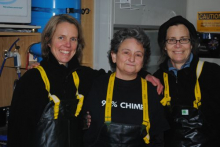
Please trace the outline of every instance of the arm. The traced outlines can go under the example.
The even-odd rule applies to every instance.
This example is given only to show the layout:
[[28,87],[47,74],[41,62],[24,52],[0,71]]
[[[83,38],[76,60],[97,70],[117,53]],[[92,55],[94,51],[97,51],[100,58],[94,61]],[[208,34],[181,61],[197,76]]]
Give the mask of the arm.
[[8,146],[13,147],[19,146],[23,146],[28,147],[26,146],[31,146],[32,134],[31,136],[32,131],[31,130],[31,126],[32,122],[30,118],[29,120],[27,119],[31,116],[27,113],[31,111],[27,106],[26,104],[27,100],[25,94],[21,94],[24,93],[25,93],[24,84],[24,83],[20,81],[23,79],[20,79],[20,80],[17,84],[13,94],[12,102],[10,108],[10,112],[8,126],[8,132],[7,136],[8,138]]
[[[15,147],[19,146],[26,147],[33,146],[34,138],[34,132],[37,122],[41,116],[40,111],[44,109],[44,105],[42,105],[42,101],[45,100],[49,100],[44,97],[42,97],[42,92],[39,86],[41,80],[39,80],[39,76],[36,76],[36,74],[33,74],[34,68],[33,70],[27,71],[19,80],[15,88],[10,108],[9,122],[8,127],[8,146],[13,147]],[[40,81],[40,82],[36,82],[36,81]]]
[[160,96],[161,93],[162,95],[163,89],[164,88],[159,79],[155,77],[150,74],[148,74],[145,78],[146,80],[150,82],[155,86],[157,86],[157,92]]
[[148,72],[142,69],[143,70],[139,71],[138,75],[150,82],[155,86],[157,86],[157,92],[159,95],[162,94],[163,90],[163,86],[160,81],[159,79],[154,76],[153,76]]

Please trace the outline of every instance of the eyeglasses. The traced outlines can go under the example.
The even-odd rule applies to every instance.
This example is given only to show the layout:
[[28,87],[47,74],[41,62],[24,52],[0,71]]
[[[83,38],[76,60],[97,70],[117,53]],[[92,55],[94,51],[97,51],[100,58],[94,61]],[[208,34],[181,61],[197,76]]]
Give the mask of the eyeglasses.
[[186,44],[190,42],[190,39],[186,38],[181,38],[180,40],[172,39],[168,39],[165,41],[169,44],[176,44],[178,40],[180,43],[181,44]]

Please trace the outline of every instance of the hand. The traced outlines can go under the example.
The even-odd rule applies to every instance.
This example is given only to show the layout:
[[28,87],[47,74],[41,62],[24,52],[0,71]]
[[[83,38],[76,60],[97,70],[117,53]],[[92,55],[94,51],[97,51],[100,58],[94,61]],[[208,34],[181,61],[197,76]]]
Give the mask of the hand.
[[30,64],[27,69],[28,69],[28,70],[39,66],[41,64],[37,62],[34,62]]
[[163,93],[163,86],[158,78],[155,77],[149,74],[148,74],[145,79],[150,82],[155,86],[157,86],[157,92],[159,95]]
[[88,129],[90,127],[91,123],[91,116],[88,110],[87,113],[84,117],[84,125],[83,129]]

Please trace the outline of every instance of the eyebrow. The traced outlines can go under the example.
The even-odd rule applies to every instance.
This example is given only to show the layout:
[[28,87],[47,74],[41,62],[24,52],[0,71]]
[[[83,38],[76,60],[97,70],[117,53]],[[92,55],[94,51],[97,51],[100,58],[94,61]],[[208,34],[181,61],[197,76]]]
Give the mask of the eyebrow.
[[[189,37],[191,36],[182,36],[179,38]],[[170,38],[177,38],[175,37],[167,37]]]

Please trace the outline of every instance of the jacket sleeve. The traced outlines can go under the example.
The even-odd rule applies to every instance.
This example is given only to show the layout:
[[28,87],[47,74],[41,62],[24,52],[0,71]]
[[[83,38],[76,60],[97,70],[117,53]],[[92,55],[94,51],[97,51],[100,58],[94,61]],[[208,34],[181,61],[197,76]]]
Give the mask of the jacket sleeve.
[[148,74],[152,74],[150,73],[145,70],[141,69],[138,73],[138,75],[145,79],[145,78]]
[[162,131],[161,133],[153,136],[151,136],[151,140],[153,141],[150,141],[150,144],[146,146],[149,147],[164,147],[164,134]]
[[84,104],[83,114],[85,115],[87,111],[89,111],[91,116],[91,124],[88,130],[87,129],[84,135],[84,146],[89,146],[94,143],[97,138],[97,137],[99,133],[100,127],[103,125],[104,121],[102,113],[101,106],[99,105],[100,101],[100,96],[101,98],[104,94],[105,96],[105,90],[104,92],[102,83],[104,82],[96,81],[95,80],[92,87]]
[[[42,83],[38,82],[36,84],[35,80],[41,80],[31,72],[37,69],[33,69],[32,71],[29,71],[24,74],[20,79],[17,83],[17,84],[14,91],[12,100],[10,108],[9,120],[8,125],[8,146],[13,147],[21,146],[22,147],[28,147],[33,146],[34,134],[35,129],[38,121],[41,115],[41,111],[43,111],[44,105],[42,104],[43,100],[42,94],[46,94],[46,90],[44,91],[43,91],[39,88],[39,84],[43,84],[43,81]],[[46,102],[49,99],[45,99]],[[41,85],[41,87],[43,86],[45,85]]]

